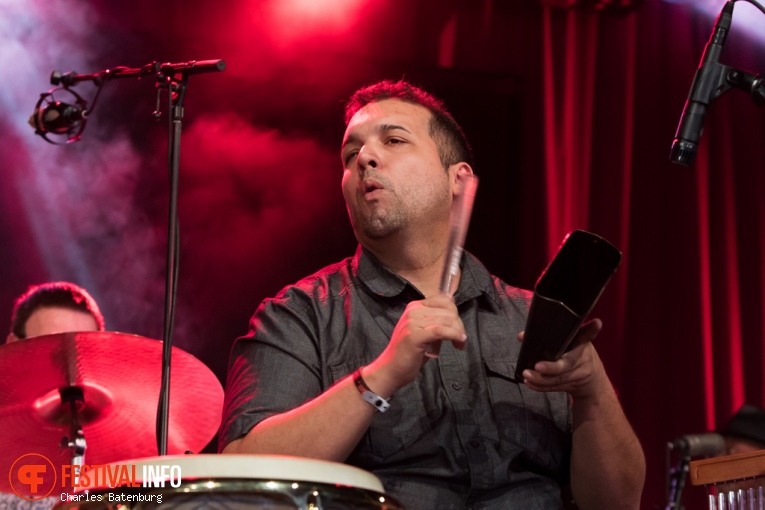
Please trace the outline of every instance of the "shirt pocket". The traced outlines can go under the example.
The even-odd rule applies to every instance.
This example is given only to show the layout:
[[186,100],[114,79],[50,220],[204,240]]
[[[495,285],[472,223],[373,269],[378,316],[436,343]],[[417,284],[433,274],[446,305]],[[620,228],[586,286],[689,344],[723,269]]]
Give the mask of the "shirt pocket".
[[490,398],[500,439],[509,443],[507,447],[508,453],[521,448],[527,461],[542,469],[557,469],[567,456],[570,448],[570,437],[567,430],[561,429],[558,424],[567,423],[569,414],[568,395],[560,392],[547,393],[534,391],[514,381],[516,362],[505,359],[484,359],[489,387]]
[[[428,421],[423,401],[419,378],[399,391],[389,400],[390,408],[384,413],[376,412],[369,428],[356,448],[357,452],[365,456],[369,456],[378,461],[382,461],[402,451],[423,437],[429,429]],[[369,362],[358,362],[331,366],[330,368],[334,384]]]
[[514,381],[514,375],[516,363],[501,359],[494,359],[484,358],[490,398],[499,436],[503,439],[509,441],[518,446],[525,446],[527,442],[528,431],[527,414],[520,385]]

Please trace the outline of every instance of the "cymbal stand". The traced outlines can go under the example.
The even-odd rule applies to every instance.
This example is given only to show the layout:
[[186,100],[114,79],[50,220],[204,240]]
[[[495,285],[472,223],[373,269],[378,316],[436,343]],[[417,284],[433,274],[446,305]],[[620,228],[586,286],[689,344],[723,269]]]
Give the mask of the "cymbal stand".
[[82,426],[79,421],[78,415],[78,411],[84,407],[84,397],[83,388],[76,386],[72,386],[59,389],[62,405],[69,404],[70,418],[70,431],[69,436],[64,436],[61,441],[62,450],[68,448],[71,452],[71,461],[74,471],[73,475],[74,486],[77,486],[81,467],[84,465],[85,452],[87,447]]

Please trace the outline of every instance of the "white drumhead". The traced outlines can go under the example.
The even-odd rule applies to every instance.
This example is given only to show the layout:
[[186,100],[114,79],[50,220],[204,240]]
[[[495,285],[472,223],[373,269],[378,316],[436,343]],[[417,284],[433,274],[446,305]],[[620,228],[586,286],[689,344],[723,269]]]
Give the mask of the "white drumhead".
[[[158,466],[179,466],[181,474],[181,482],[203,479],[234,479],[300,482],[309,482],[354,487],[384,493],[384,489],[379,479],[372,474],[359,468],[339,463],[299,457],[268,455],[201,454],[154,457],[131,460],[108,465],[110,469],[124,471],[123,466],[128,466],[127,472],[133,472],[132,466],[135,466],[136,479],[132,482],[143,482],[144,472],[150,468],[159,473]],[[103,488],[103,483],[80,488],[79,491]]]

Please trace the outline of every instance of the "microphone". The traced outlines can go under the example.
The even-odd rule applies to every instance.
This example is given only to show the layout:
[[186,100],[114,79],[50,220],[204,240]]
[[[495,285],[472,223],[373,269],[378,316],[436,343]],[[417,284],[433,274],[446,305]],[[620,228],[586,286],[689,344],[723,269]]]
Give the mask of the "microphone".
[[[34,128],[36,133],[50,143],[59,144],[48,136],[56,136],[60,139],[66,138],[67,143],[79,140],[86,123],[89,112],[86,108],[87,102],[73,90],[65,89],[54,89],[41,95],[28,122]],[[74,102],[65,102],[56,98],[56,93],[67,93],[74,98]]]
[[699,67],[696,71],[689,95],[684,107],[671,149],[670,158],[672,162],[686,166],[690,166],[694,163],[700,138],[703,132],[706,110],[710,103],[731,87],[726,82],[727,67],[719,63],[720,54],[730,28],[734,4],[733,0],[728,0],[723,8],[718,17],[709,40],[705,48]]
[[44,133],[67,134],[76,130],[87,115],[86,111],[78,104],[73,105],[57,101],[43,109],[37,108],[30,119],[30,123],[38,130]]
[[686,455],[690,457],[701,456],[715,456],[724,453],[725,449],[725,443],[724,438],[721,434],[713,432],[706,433],[686,435],[679,438],[672,443],[672,448],[680,450]]

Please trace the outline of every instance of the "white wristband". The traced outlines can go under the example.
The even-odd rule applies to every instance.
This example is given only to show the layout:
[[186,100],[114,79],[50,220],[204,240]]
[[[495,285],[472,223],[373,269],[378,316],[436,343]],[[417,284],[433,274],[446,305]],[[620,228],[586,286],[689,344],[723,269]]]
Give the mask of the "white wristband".
[[373,392],[372,392],[363,379],[361,373],[361,369],[358,369],[353,375],[353,380],[354,384],[359,391],[363,399],[375,407],[379,412],[384,413],[388,410],[390,406],[389,402],[384,399]]

